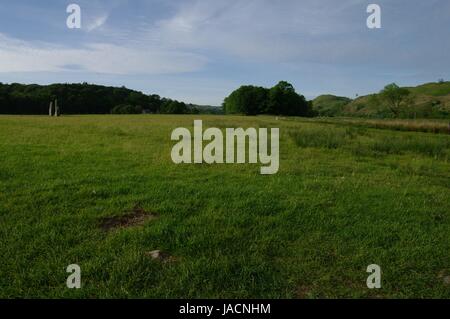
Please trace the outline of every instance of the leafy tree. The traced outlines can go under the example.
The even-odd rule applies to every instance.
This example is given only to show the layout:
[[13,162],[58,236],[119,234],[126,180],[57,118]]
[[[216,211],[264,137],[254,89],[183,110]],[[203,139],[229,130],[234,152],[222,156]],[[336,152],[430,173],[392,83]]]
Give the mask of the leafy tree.
[[310,113],[310,106],[307,102],[304,96],[297,94],[292,84],[285,81],[280,81],[277,85],[270,89],[269,94],[267,109],[265,113],[278,115],[297,116],[308,116]]
[[279,115],[308,116],[312,115],[312,110],[311,103],[308,103],[304,97],[296,93],[294,88],[289,82],[281,81],[275,87],[268,89],[262,87],[250,86],[242,86],[233,92],[224,100],[223,107],[224,111],[229,114],[244,114],[248,115],[267,114]]
[[260,87],[252,86],[242,86],[233,92],[226,98],[225,98],[223,106],[226,113],[231,114],[239,114],[254,115],[263,113],[263,112],[266,107],[268,96],[268,90],[264,88]]
[[391,112],[397,117],[399,116],[401,109],[400,109],[402,104],[407,98],[410,94],[410,91],[408,89],[400,87],[394,83],[393,83],[386,86],[380,93],[380,98],[384,101]]
[[148,109],[153,113],[157,113],[160,112],[162,104],[162,101],[160,96],[155,94],[151,95],[149,97]]

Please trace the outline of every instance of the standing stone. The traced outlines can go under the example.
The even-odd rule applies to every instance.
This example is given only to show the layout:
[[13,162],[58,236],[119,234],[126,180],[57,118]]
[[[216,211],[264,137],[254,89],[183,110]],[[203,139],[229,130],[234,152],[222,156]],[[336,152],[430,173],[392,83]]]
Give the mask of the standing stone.
[[60,115],[59,110],[59,108],[58,103],[56,98],[55,101],[55,111],[54,116],[58,117]]
[[53,102],[50,102],[49,109],[49,116],[53,116]]

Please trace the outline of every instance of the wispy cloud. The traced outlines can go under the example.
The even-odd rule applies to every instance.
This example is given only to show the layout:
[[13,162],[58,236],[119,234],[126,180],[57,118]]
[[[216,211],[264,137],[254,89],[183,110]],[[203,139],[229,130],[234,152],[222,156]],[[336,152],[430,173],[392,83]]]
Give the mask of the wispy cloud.
[[164,74],[190,72],[200,69],[207,63],[207,59],[201,55],[190,53],[169,51],[158,48],[149,48],[145,50],[103,43],[91,43],[79,48],[73,48],[48,43],[24,41],[10,38],[0,33],[0,72],[54,72],[67,71],[69,65],[71,69],[83,70],[94,73],[117,74]]
[[108,14],[104,14],[93,19],[93,21],[87,24],[86,29],[87,32],[91,32],[97,29],[102,27],[107,21],[109,17],[109,15]]
[[[177,48],[198,49],[206,48],[213,49],[243,58],[279,61],[298,57],[303,58],[317,55],[316,48],[325,42],[329,42],[331,37],[337,37],[352,31],[352,24],[345,21],[346,16],[357,4],[363,9],[362,0],[355,0],[339,3],[332,1],[289,1],[277,2],[264,0],[252,1],[205,1],[196,0],[180,4],[176,13],[172,17],[158,21],[152,29],[148,30],[148,38],[159,39],[163,45]],[[361,23],[356,32],[365,28],[365,24]],[[328,48],[324,48],[324,53],[333,54]],[[362,18],[365,11],[361,10]],[[339,48],[345,50],[345,46]]]

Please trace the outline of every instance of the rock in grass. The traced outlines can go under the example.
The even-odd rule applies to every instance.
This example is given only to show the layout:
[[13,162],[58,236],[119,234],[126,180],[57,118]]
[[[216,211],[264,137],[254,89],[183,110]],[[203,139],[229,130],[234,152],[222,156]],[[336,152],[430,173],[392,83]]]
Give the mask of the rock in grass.
[[443,281],[445,285],[450,285],[450,276],[447,276],[443,278]]
[[172,259],[172,257],[167,253],[160,250],[153,250],[155,251],[146,252],[145,255],[155,260],[163,262],[171,261]]
[[447,286],[450,286],[450,275],[449,277],[448,272],[449,271],[443,270],[439,272],[438,277],[438,278],[442,280],[443,284]]

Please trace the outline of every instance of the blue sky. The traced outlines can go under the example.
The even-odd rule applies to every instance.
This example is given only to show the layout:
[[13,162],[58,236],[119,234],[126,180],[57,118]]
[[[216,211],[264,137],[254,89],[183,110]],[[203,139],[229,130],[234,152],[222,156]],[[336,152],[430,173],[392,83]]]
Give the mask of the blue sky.
[[[83,82],[126,87],[194,103],[218,105],[232,90],[246,83],[270,87],[282,80],[290,81],[300,93],[309,98],[326,93],[352,97],[378,91],[386,84],[393,82],[408,86],[441,79],[450,80],[450,0],[339,0],[146,0],[52,0],[2,0],[0,8],[0,83],[30,83]],[[368,30],[366,8],[373,2],[382,7],[382,29]],[[72,3],[80,4],[82,17],[82,29],[68,29],[66,7]]]

